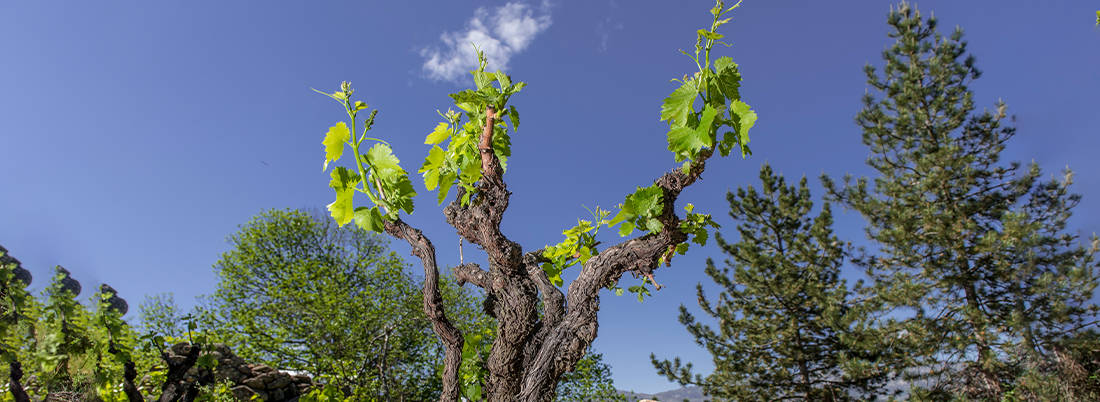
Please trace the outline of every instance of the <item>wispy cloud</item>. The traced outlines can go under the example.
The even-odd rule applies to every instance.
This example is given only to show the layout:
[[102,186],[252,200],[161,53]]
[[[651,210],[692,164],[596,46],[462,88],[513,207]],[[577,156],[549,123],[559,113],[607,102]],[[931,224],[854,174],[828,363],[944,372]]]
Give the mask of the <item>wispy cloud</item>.
[[596,32],[598,37],[597,50],[602,53],[608,49],[611,36],[614,31],[624,30],[624,24],[618,21],[619,7],[613,0],[607,4],[611,10],[612,15],[597,24]]
[[526,3],[512,2],[496,8],[491,12],[484,7],[477,8],[463,32],[445,32],[439,37],[445,44],[442,49],[433,46],[421,50],[421,56],[425,58],[423,69],[429,79],[457,82],[461,82],[469,70],[476,69],[478,65],[476,53],[471,43],[478,46],[488,59],[490,70],[506,70],[510,59],[528,46],[536,36],[546,30],[552,23],[550,13],[551,4],[544,0],[537,11]]
[[599,42],[597,46],[597,50],[602,53],[608,49],[609,45],[609,41],[613,32],[619,30],[624,30],[624,25],[620,22],[616,22],[613,17],[609,17],[605,21],[601,21],[597,26],[597,31],[599,38]]

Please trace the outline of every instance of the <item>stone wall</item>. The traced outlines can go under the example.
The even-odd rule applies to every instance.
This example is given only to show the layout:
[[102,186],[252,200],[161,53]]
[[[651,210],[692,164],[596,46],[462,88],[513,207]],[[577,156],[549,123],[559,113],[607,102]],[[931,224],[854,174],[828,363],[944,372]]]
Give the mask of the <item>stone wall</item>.
[[[218,362],[213,371],[213,376],[216,382],[229,382],[234,396],[240,401],[247,402],[255,395],[267,402],[290,402],[297,401],[298,397],[309,392],[311,388],[320,385],[312,382],[311,376],[300,374],[293,374],[282,372],[263,364],[250,364],[232,352],[231,348],[223,344],[214,344],[214,351],[202,353],[212,354]],[[175,361],[182,361],[192,346],[185,343],[173,345],[169,350],[169,358]],[[185,380],[192,383],[210,374],[210,370],[193,367],[187,373]]]

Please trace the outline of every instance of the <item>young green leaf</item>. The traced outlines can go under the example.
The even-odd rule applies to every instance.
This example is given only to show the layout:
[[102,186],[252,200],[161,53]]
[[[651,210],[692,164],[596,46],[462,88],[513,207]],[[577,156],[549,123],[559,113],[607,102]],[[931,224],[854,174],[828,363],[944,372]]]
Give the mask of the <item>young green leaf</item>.
[[433,146],[429,153],[429,154],[424,163],[418,172],[423,173],[430,171],[437,170],[443,166],[446,159],[446,151],[437,146]]
[[[411,182],[405,174],[402,174],[389,190],[392,206],[396,208],[404,211],[408,214],[412,214],[414,209],[413,198],[417,195]],[[396,217],[396,211],[391,209],[391,213]]]
[[632,220],[626,220],[628,221],[623,221],[620,227],[619,232],[620,237],[624,237],[632,233],[635,228],[635,226]]
[[700,36],[706,39],[718,40],[723,38],[725,36],[720,34],[713,32],[708,31],[704,29],[699,29],[697,32],[699,36]]
[[392,149],[387,145],[382,143],[378,143],[369,149],[366,155],[367,163],[377,172],[388,170],[392,170],[398,173],[404,173],[404,170],[400,168],[398,158],[392,154]]
[[496,78],[496,74],[489,73],[482,71],[471,71],[474,77],[475,84],[479,91],[488,88],[492,89],[492,83]]
[[353,212],[353,198],[355,186],[360,182],[361,178],[357,173],[353,173],[343,167],[337,167],[330,173],[331,179],[329,186],[335,190],[337,195],[336,201],[326,207],[340,226],[351,221]]
[[517,131],[520,123],[520,120],[518,112],[514,106],[509,105],[509,112],[508,114],[512,124],[513,132]]
[[502,90],[506,90],[511,85],[511,81],[509,77],[501,71],[497,70],[495,74],[496,79],[500,83]]
[[437,195],[437,201],[440,206],[446,198],[450,190],[453,186],[454,182],[457,177],[454,173],[448,173],[446,174],[441,174],[439,181],[440,185],[439,187],[439,191]]
[[384,229],[384,220],[377,206],[369,208],[362,206],[354,209],[354,219],[357,226],[365,230],[381,233]]
[[327,169],[328,162],[338,160],[342,155],[344,147],[344,143],[350,139],[350,132],[347,126],[344,122],[340,122],[329,129],[323,141],[326,153],[326,159],[323,166],[323,171]]
[[738,70],[738,65],[729,56],[724,56],[715,61],[714,65],[715,69],[715,76],[714,78],[717,82],[717,86],[722,95],[731,101],[740,99],[739,90],[741,78],[740,74]]
[[662,121],[668,121],[669,124],[674,127],[687,125],[687,116],[692,112],[692,104],[698,92],[693,81],[687,81],[677,89],[668,97],[664,101],[662,105],[661,118]]
[[428,135],[424,143],[427,144],[434,145],[439,144],[448,139],[451,135],[451,131],[447,123],[439,123],[436,127],[433,132]]
[[731,117],[734,122],[734,127],[737,133],[736,137],[732,136],[731,133],[726,133],[723,140],[731,150],[735,141],[741,147],[743,158],[748,152],[747,145],[749,141],[748,131],[752,128],[757,118],[757,114],[748,107],[750,106],[739,100],[734,100],[731,105]]

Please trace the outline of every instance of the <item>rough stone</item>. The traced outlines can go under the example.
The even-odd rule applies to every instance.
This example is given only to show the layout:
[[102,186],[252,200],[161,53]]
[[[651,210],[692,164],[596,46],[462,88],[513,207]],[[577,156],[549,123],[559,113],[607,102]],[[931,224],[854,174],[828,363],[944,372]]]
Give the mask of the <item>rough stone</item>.
[[[235,355],[229,347],[223,344],[214,344],[212,352],[203,352],[203,355],[210,354],[219,362],[212,372],[208,369],[193,367],[184,377],[190,382],[205,375],[213,374],[215,380],[229,382],[235,399],[244,402],[250,402],[254,396],[267,402],[296,402],[300,396],[309,392],[316,385],[308,375],[282,372],[263,364],[249,364],[243,359]],[[182,360],[191,347],[187,343],[173,345],[168,351],[171,360]]]
[[243,385],[239,385],[231,388],[231,392],[235,398],[241,401],[249,401],[254,394],[255,394],[253,390],[247,386]]
[[259,378],[248,378],[240,383],[254,389],[267,389],[266,384]]
[[284,375],[278,377],[273,381],[267,385],[269,388],[276,389],[281,389],[286,387],[292,384],[292,378],[288,375],[284,374]]
[[107,284],[102,284],[100,287],[100,293],[108,295],[107,302],[110,309],[113,310],[121,315],[125,315],[128,310],[128,303],[117,295],[117,291]]
[[82,288],[79,282],[71,277],[71,273],[66,269],[59,265],[55,267],[55,273],[63,275],[60,281],[63,290],[67,290],[73,294],[73,296],[77,296],[81,293]]

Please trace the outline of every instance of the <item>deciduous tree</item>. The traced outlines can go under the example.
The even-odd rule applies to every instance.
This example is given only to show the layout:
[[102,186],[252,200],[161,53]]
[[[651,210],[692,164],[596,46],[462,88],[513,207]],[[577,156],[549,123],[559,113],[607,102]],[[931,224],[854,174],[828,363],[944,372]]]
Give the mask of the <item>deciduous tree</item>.
[[[238,351],[245,359],[267,363],[278,368],[308,372],[337,387],[350,387],[358,394],[382,400],[423,400],[437,397],[440,386],[437,371],[441,354],[426,319],[420,309],[415,280],[400,257],[389,251],[386,238],[353,226],[338,227],[330,218],[300,210],[267,210],[254,217],[228,238],[234,249],[223,254],[214,267],[220,283],[205,309],[207,324]],[[480,309],[478,297],[445,282],[443,296],[457,317],[470,317],[468,310]],[[462,321],[463,328],[471,331],[476,323]]]

